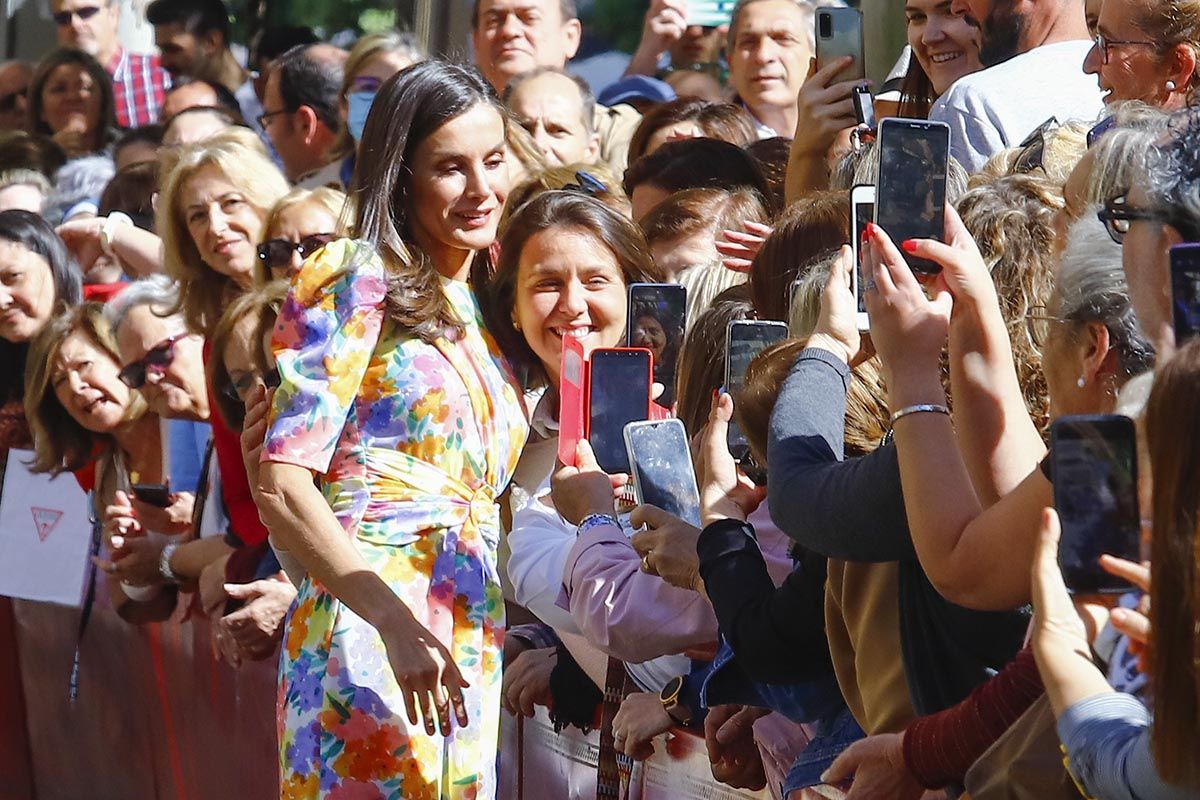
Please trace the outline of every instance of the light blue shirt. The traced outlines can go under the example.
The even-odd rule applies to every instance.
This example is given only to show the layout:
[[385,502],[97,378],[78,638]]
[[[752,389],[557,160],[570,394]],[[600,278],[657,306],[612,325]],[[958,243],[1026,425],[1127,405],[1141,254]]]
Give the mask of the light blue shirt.
[[206,452],[211,435],[211,428],[208,423],[185,420],[167,420],[170,462],[170,486],[173,491],[182,492],[197,492]]

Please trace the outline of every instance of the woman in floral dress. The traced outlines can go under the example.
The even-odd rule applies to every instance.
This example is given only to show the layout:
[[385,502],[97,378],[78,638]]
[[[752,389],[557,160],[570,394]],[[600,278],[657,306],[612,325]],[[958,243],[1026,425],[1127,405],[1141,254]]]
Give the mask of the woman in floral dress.
[[495,796],[503,610],[495,557],[499,528],[495,498],[505,488],[528,431],[518,389],[482,321],[468,278],[477,253],[491,246],[508,185],[502,111],[488,85],[473,70],[427,61],[401,72],[381,88],[367,122],[352,187],[356,239],[334,241],[308,259],[295,277],[274,334],[281,383],[274,397],[258,482],[259,504],[276,543],[293,554],[308,571],[287,624],[281,664],[279,711],[283,797],[374,798],[490,798]]

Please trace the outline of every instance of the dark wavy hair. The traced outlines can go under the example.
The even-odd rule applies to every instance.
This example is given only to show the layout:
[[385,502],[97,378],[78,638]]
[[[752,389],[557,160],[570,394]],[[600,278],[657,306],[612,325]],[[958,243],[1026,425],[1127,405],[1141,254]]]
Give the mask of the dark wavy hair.
[[429,342],[449,331],[461,331],[461,323],[443,292],[437,272],[416,247],[411,226],[412,160],[418,146],[444,124],[482,103],[494,107],[507,125],[505,112],[493,89],[474,68],[432,60],[416,63],[388,79],[380,88],[367,119],[359,149],[349,195],[356,208],[352,234],[375,245],[391,275],[387,297],[388,312],[394,321],[411,334]]
[[577,191],[547,191],[525,204],[509,221],[501,242],[501,253],[494,273],[487,275],[480,262],[475,265],[473,281],[485,322],[503,352],[519,375],[523,375],[526,388],[546,385],[547,376],[542,363],[513,324],[512,315],[515,305],[520,258],[526,244],[534,235],[555,227],[586,231],[607,247],[615,256],[626,286],[636,282],[660,283],[663,275],[653,261],[641,230],[628,219],[598,200]]
[[50,136],[54,133],[42,118],[43,109],[42,92],[53,71],[61,66],[69,64],[79,66],[89,74],[100,94],[100,109],[98,123],[98,130],[94,131],[96,151],[102,150],[115,141],[119,134],[116,125],[114,93],[110,76],[95,58],[82,51],[69,48],[59,48],[52,51],[39,62],[31,79],[27,93],[29,130],[44,136]]
[[[66,247],[51,225],[38,215],[24,210],[0,211],[0,239],[20,244],[45,259],[51,270],[55,292],[55,312],[78,305],[82,299],[82,286],[81,273]],[[24,375],[28,343],[0,340],[0,374],[6,377],[0,383],[0,404],[24,398]]]

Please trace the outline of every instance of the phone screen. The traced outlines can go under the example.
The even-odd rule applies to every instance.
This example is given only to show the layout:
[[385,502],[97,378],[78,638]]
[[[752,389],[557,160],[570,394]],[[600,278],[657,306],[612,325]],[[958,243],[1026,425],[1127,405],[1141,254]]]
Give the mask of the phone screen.
[[1200,333],[1200,244],[1188,243],[1170,247],[1170,258],[1174,331],[1177,346],[1181,346],[1184,342]]
[[863,86],[855,88],[852,95],[855,109],[856,118],[859,124],[865,127],[872,132],[876,131],[877,124],[874,111],[873,98],[868,87]]
[[717,27],[730,24],[732,11],[737,0],[687,0],[686,22],[688,26]]
[[[898,248],[904,240],[918,238],[944,240],[944,210],[946,195],[946,178],[949,149],[949,128],[941,123],[902,119],[886,119],[881,122],[878,143],[880,161],[873,221],[885,230]],[[903,253],[912,271],[932,274],[940,271],[940,266],[933,262]]]
[[650,376],[650,353],[644,350],[612,349],[597,349],[592,352],[588,380],[589,398],[588,402],[589,414],[588,438],[600,467],[608,473],[628,472],[629,468],[623,436],[624,426],[629,422],[646,420],[649,412]]
[[700,527],[700,510],[699,497],[685,429],[678,419],[670,419],[644,424],[633,424],[625,428],[625,437],[638,503],[656,506],[696,526]]
[[[735,407],[749,365],[759,353],[788,336],[788,327],[782,323],[763,321],[731,321],[727,329],[726,366],[725,390],[734,396]],[[731,421],[729,426],[728,441],[731,453],[738,459],[744,458],[749,452],[748,443],[735,422]]]
[[1060,518],[1062,533],[1059,549],[1059,561],[1067,588],[1076,593],[1123,592],[1130,588],[1128,583],[1103,571],[1099,564],[1099,556],[1106,553],[1133,561],[1140,559],[1140,517],[1138,509],[1135,430],[1131,419],[1117,415],[1062,417],[1052,425],[1052,471],[1054,487],[1054,502]]
[[655,401],[660,405],[668,409],[674,405],[674,384],[677,359],[683,342],[686,319],[686,288],[676,284],[632,284],[629,289],[628,327],[627,346],[649,349],[653,356],[653,380],[664,386],[664,391]]
[[864,297],[861,288],[863,284],[860,245],[866,226],[872,219],[874,215],[874,202],[856,202],[853,207],[855,223],[855,229],[853,233],[852,247],[855,259],[857,311],[861,314],[866,314],[867,310]]

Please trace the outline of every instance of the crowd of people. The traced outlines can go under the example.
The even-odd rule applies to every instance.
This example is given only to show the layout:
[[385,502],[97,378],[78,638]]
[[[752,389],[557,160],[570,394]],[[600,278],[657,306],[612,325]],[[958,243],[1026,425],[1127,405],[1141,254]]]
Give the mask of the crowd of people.
[[[183,608],[208,617],[215,654],[230,664],[278,662],[278,776],[282,797],[490,798],[519,755],[499,749],[501,718],[547,708],[555,725],[600,731],[597,796],[614,796],[662,734],[689,730],[704,738],[714,780],[782,798],[1197,798],[1200,787],[1200,342],[1176,338],[1170,248],[1200,240],[1200,4],[1193,0],[907,0],[907,44],[886,84],[850,78],[851,57],[817,66],[812,0],[738,0],[726,25],[690,25],[687,0],[652,0],[627,74],[598,93],[567,70],[582,38],[574,0],[474,0],[471,65],[429,56],[406,32],[364,34],[347,52],[302,28],[264,29],[240,63],[223,0],[153,0],[146,9],[158,54],[134,55],[119,44],[119,0],[49,0],[60,46],[37,63],[0,65],[0,450],[31,449],[33,472],[71,473],[87,491],[100,534],[93,575],[105,602],[130,626],[179,624]],[[627,474],[605,474],[585,438],[567,456],[565,339],[592,351],[633,345],[653,354],[654,416],[678,418],[691,441],[701,525],[631,501]],[[1084,414],[1135,419],[1144,561],[1104,555],[1097,566],[1130,585],[1125,593],[1068,592],[1059,559],[1052,431]],[[852,225],[851,187],[876,183],[880,147],[851,97],[864,83],[873,91],[875,116],[938,121],[950,128],[943,237],[895,241],[878,224]],[[757,354],[736,392],[725,389],[729,326],[749,319],[787,324],[788,337]],[[635,283],[685,286],[684,319],[629,299]],[[736,460],[728,445],[735,422],[750,453]],[[910,257],[937,265],[932,275],[912,271]]]

